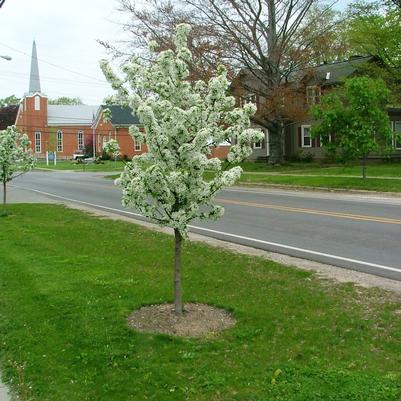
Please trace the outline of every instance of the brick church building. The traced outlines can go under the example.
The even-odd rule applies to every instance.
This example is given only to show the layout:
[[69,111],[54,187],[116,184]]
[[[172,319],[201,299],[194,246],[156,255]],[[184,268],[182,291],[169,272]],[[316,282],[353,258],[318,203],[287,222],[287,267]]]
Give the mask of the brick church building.
[[[37,158],[44,159],[48,151],[57,153],[57,159],[71,159],[75,155],[84,152],[90,156],[101,155],[105,142],[111,139],[116,139],[119,143],[122,155],[130,158],[134,155],[138,155],[147,151],[146,144],[136,143],[129,134],[128,130],[131,125],[140,125],[139,121],[130,108],[116,105],[111,106],[69,105],[54,105],[48,104],[48,99],[41,89],[37,52],[35,42],[33,41],[29,86],[29,90],[24,96],[19,106],[15,124],[20,131],[27,134],[31,142],[33,151]],[[211,157],[226,158],[230,146],[220,146],[212,149]],[[110,109],[112,116],[110,123],[103,121],[103,112],[106,107]]]
[[16,127],[29,136],[34,153],[39,158],[44,158],[47,151],[57,152],[58,159],[69,159],[85,150],[90,156],[101,154],[105,142],[112,138],[116,139],[120,144],[122,154],[131,157],[136,154],[146,152],[146,146],[141,144],[135,144],[133,140],[128,133],[128,127],[133,124],[139,124],[138,119],[132,114],[130,109],[118,106],[111,106],[113,117],[111,123],[103,123],[102,118],[103,106],[77,105],[54,105],[48,104],[48,99],[41,89],[38,60],[35,41],[32,50],[29,90],[22,99],[17,114]]

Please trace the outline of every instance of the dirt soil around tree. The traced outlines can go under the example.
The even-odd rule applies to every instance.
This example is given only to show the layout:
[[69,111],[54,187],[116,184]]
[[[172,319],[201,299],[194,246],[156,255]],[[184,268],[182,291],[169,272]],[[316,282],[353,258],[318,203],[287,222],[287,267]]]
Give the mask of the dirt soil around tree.
[[145,306],[133,312],[127,319],[128,326],[135,330],[146,332],[160,333],[164,334],[187,337],[195,337],[212,336],[235,325],[236,322],[233,316],[225,310],[205,304],[189,303],[184,305],[184,311],[183,315],[176,315],[174,312],[174,304],[162,304]]

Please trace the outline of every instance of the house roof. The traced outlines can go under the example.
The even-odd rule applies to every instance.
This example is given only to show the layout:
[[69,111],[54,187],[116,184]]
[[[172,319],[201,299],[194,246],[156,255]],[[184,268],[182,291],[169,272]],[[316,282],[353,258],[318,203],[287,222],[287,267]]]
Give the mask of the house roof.
[[94,117],[97,113],[99,106],[83,105],[48,105],[48,125],[91,125],[93,121]]
[[389,114],[392,115],[401,116],[401,107],[391,107],[387,109]]
[[18,111],[19,107],[18,105],[9,105],[11,106],[1,107],[0,110],[0,130],[3,130],[7,128],[7,127],[15,124]]
[[[313,67],[303,68],[298,70],[294,70],[288,77],[288,82],[293,82],[305,80],[314,82],[325,85],[333,85],[341,83],[347,78],[358,72],[365,63],[375,60],[374,56],[352,56],[348,60],[318,65]],[[259,76],[261,77],[258,86],[263,85],[264,79],[263,80],[264,72],[260,70],[251,71],[249,68],[243,68],[237,76],[242,80],[247,80],[251,87],[257,81]]]
[[101,107],[102,111],[108,108],[111,112],[112,117],[111,118],[111,124],[114,126],[124,126],[135,125],[140,124],[139,118],[134,114],[131,108],[127,106],[113,105],[107,106],[109,105],[102,105]]
[[372,56],[353,56],[349,60],[338,62],[324,64],[311,68],[311,71],[313,71],[313,78],[318,81],[322,82],[325,84],[337,84],[343,82],[347,78],[357,73],[364,64],[373,60],[375,58]]

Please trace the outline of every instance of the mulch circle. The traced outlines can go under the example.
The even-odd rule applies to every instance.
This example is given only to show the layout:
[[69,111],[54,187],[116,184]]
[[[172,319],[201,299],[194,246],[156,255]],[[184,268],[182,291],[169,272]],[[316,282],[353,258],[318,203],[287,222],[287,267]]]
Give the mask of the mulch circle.
[[174,304],[161,304],[145,306],[135,311],[128,316],[127,321],[129,327],[142,332],[159,333],[185,337],[201,337],[215,334],[233,326],[236,322],[233,316],[225,310],[205,304],[189,303],[184,305],[184,312],[181,316],[174,314]]

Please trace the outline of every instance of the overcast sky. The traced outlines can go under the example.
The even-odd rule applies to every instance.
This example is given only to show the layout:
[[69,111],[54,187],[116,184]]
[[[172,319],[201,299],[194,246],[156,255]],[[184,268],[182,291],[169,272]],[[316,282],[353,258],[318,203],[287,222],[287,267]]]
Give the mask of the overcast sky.
[[[0,98],[14,94],[20,98],[28,89],[32,41],[36,40],[42,91],[52,98],[63,96],[80,97],[86,104],[99,105],[105,96],[113,93],[99,69],[98,61],[106,56],[105,51],[95,40],[99,39],[115,41],[123,34],[118,23],[122,16],[116,10],[117,0],[7,0],[0,10],[0,55],[8,55],[12,57],[11,62],[0,58]],[[349,0],[340,0],[345,5]]]
[[[106,56],[102,46],[97,43],[96,39],[116,40],[121,34],[121,29],[116,22],[122,17],[115,10],[117,3],[113,0],[7,0],[0,10],[0,54],[12,56],[11,62],[0,58],[0,98],[13,94],[20,97],[28,90],[32,41],[36,40],[42,91],[52,98],[62,96],[79,97],[87,104],[99,104],[105,96],[113,92],[105,81],[98,65],[98,61]],[[72,74],[63,68],[77,72]]]

